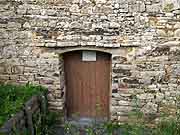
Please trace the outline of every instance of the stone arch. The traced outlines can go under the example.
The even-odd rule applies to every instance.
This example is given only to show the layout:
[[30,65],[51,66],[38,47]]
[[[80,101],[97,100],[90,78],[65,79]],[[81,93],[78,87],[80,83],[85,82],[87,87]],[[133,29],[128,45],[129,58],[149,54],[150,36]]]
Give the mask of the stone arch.
[[113,54],[113,50],[108,48],[109,49],[105,48],[98,48],[84,47],[77,47],[73,48],[64,48],[58,51],[57,53],[62,54],[75,51],[96,51],[110,54],[112,55]]

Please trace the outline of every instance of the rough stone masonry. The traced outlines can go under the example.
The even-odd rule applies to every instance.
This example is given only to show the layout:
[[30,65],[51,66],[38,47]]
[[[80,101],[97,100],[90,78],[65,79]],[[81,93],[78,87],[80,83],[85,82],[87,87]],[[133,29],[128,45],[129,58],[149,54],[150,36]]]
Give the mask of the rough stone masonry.
[[0,83],[9,83],[24,84],[30,82],[34,84],[39,84],[49,88],[48,98],[51,110],[63,111],[64,107],[65,83],[63,67],[63,56],[60,52],[65,52],[70,50],[87,49],[104,51],[112,54],[112,78],[111,113],[111,119],[121,121],[127,120],[127,114],[137,108],[146,114],[160,114],[168,104],[171,107],[176,105],[177,98],[180,94],[180,0],[0,0]]

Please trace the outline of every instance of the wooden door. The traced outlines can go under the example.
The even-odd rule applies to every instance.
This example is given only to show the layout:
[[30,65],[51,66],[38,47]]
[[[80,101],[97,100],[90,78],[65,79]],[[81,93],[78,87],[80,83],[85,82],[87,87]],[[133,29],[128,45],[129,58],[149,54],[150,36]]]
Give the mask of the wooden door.
[[100,52],[96,52],[96,61],[83,61],[82,58],[82,51],[73,51],[75,52],[70,52],[65,54],[64,57],[65,72],[66,84],[66,104],[67,114],[68,118],[89,118],[108,119],[109,115],[109,110],[110,90],[111,76],[110,78],[111,66],[111,58],[110,54]]

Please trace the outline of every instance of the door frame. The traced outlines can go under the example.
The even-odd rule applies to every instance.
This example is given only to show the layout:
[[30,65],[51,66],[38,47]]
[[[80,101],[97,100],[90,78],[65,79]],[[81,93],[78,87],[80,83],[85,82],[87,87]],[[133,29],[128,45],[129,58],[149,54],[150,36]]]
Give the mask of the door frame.
[[[93,51],[100,52],[110,55],[110,71],[109,76],[110,74],[109,87],[109,106],[108,115],[110,116],[107,116],[108,120],[112,119],[111,118],[111,114],[112,98],[112,53],[111,53],[107,51],[102,49],[103,50],[99,49],[89,49],[85,48],[87,49],[75,49],[66,51],[60,54],[63,60],[63,62],[65,62],[64,59],[64,54],[69,52],[80,51]],[[67,114],[66,101],[66,92],[67,94],[66,89],[67,91],[66,87],[66,83],[65,68],[63,63],[64,80],[65,81],[64,84],[64,88],[65,86],[64,91],[63,97],[64,101],[64,110],[63,108],[64,112],[64,119],[65,121],[68,120]]]

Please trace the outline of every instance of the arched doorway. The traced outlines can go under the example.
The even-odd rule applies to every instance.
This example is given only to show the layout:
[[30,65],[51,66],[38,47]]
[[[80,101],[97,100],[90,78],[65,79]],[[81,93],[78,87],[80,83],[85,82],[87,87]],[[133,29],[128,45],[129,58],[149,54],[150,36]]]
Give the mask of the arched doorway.
[[92,119],[105,120],[109,119],[110,107],[110,99],[111,77],[111,56],[110,54],[97,51],[84,51],[80,50],[82,51],[76,51],[68,52],[64,54],[64,65],[66,85],[66,100],[67,118],[72,120],[77,119]]

